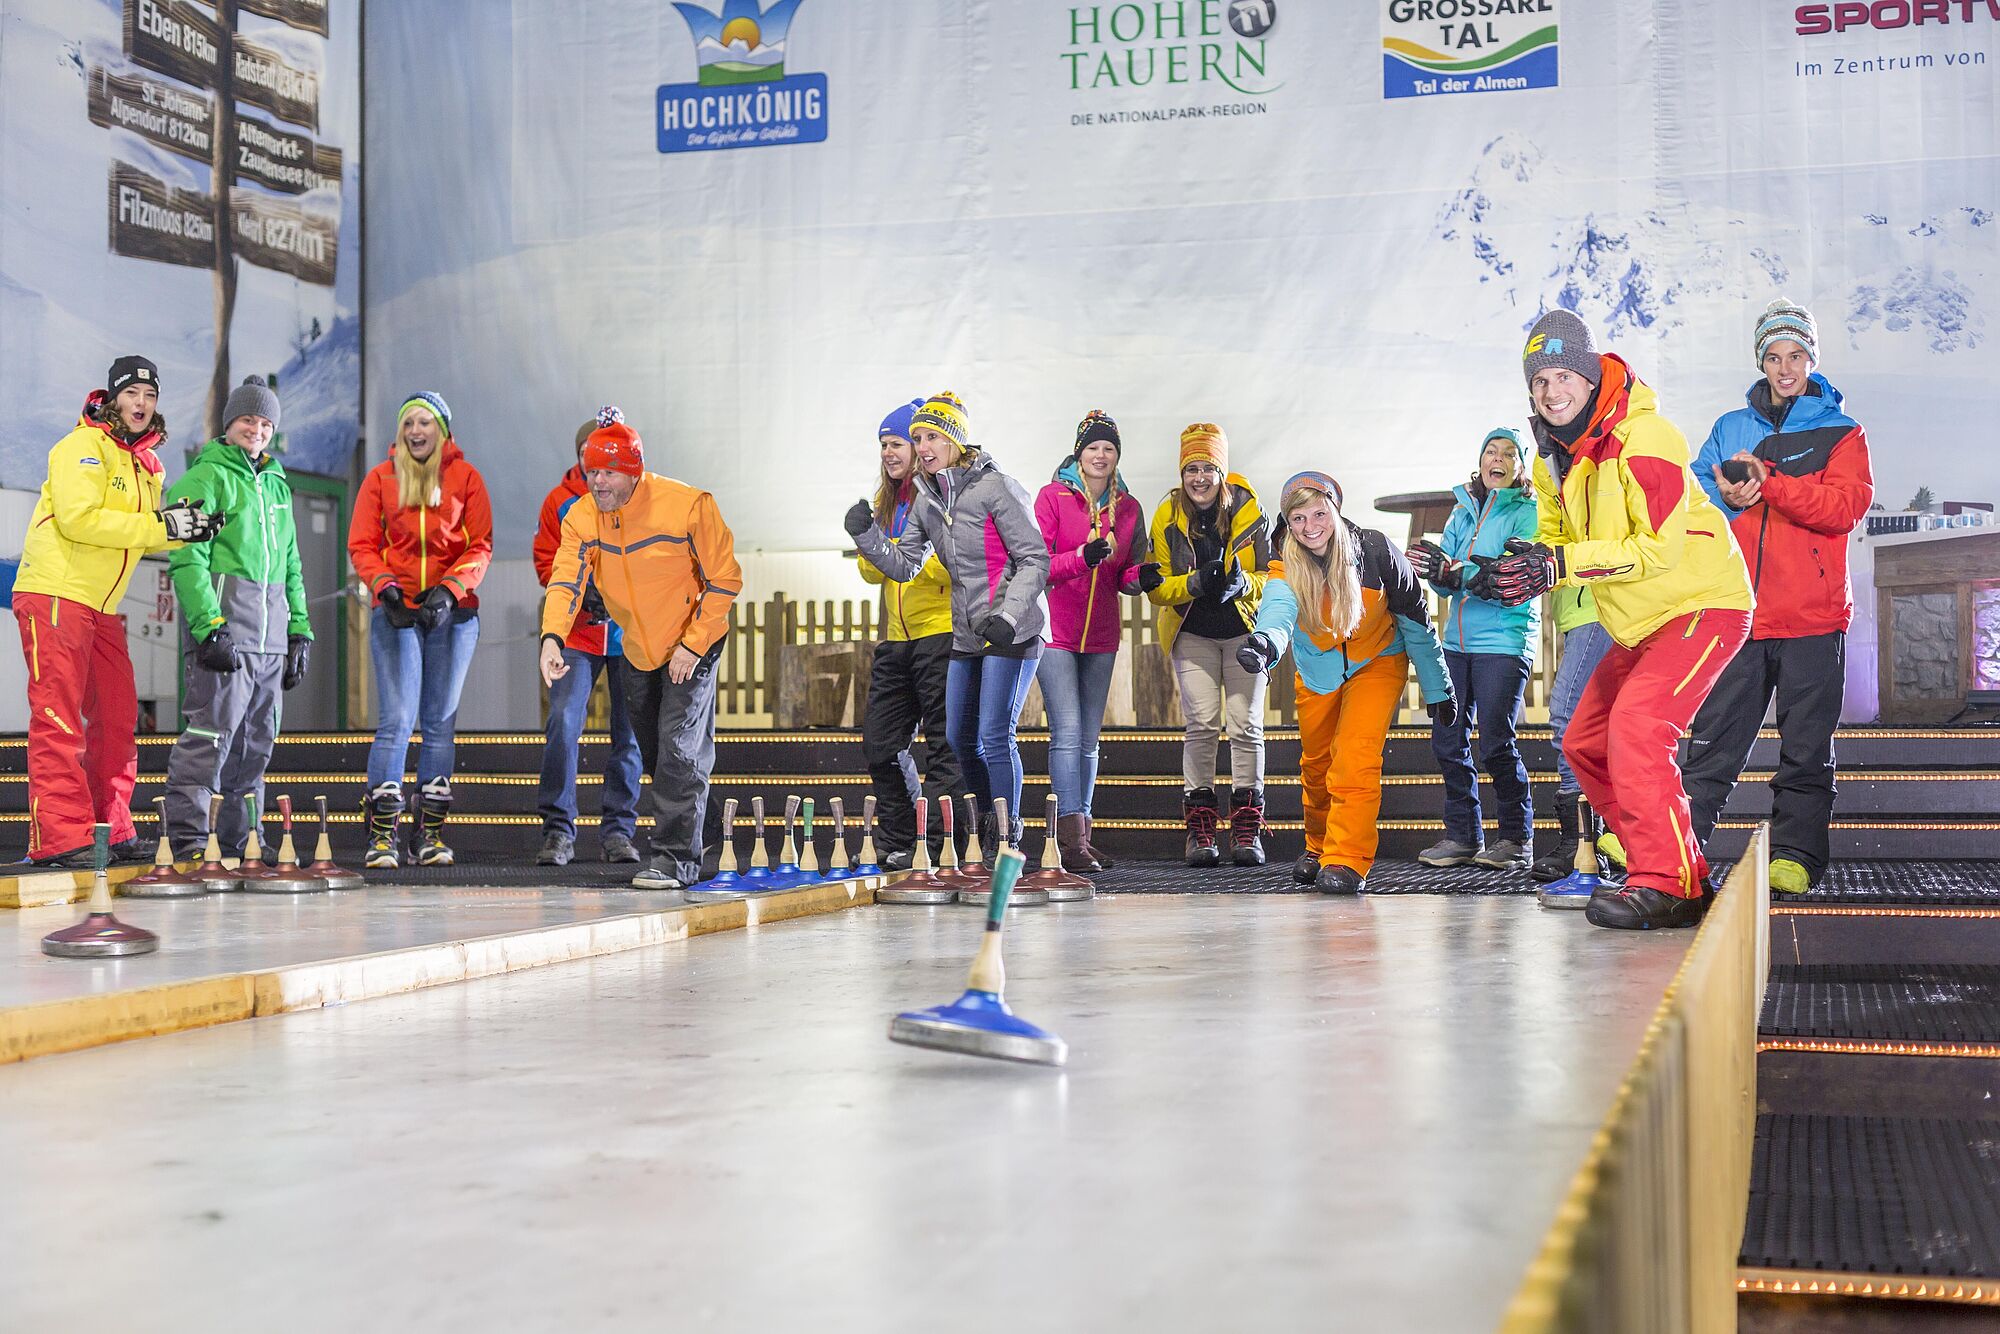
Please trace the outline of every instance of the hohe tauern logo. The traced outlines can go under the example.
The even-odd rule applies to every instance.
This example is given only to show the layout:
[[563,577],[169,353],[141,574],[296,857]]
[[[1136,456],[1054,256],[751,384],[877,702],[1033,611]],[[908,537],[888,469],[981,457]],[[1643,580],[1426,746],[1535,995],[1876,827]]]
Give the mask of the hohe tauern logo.
[[824,74],[786,74],[786,61],[791,22],[803,0],[779,0],[764,11],[756,0],[726,0],[719,14],[697,3],[675,3],[695,45],[698,82],[660,86],[656,97],[658,148],[661,153],[698,151],[824,141],[827,133],[827,83]]

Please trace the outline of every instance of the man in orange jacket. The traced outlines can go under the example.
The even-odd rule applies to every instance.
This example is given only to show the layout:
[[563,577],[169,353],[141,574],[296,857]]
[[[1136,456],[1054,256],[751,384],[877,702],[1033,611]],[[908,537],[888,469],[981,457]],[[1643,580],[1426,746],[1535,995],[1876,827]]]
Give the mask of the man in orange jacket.
[[729,609],[742,586],[732,535],[709,493],[645,470],[642,440],[629,426],[620,422],[601,427],[586,438],[581,461],[588,490],[565,513],[543,608],[540,671],[550,686],[570,671],[562,650],[593,585],[624,636],[626,702],[645,767],[652,772],[652,856],[631,882],[638,889],[683,889],[702,878],[702,825],[714,755],[716,664],[728,626]]

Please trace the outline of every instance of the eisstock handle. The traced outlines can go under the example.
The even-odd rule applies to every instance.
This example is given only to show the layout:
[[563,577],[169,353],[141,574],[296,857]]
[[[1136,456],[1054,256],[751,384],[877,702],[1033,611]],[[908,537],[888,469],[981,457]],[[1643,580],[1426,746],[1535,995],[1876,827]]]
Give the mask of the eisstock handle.
[[815,799],[808,797],[802,802],[802,837],[808,842],[812,841],[815,811]]
[[93,873],[99,876],[104,875],[108,866],[110,825],[106,823],[95,823],[93,827],[92,858]]
[[292,803],[289,795],[280,795],[275,800],[280,814],[282,830],[289,835],[292,829]]
[[865,834],[871,830],[875,821],[877,806],[877,797],[872,794],[864,798],[863,811],[863,829]]
[[801,798],[795,794],[789,794],[786,799],[784,819],[788,837],[797,818],[801,804]]
[[1057,837],[1059,816],[1058,797],[1052,790],[1047,797],[1045,808],[1045,837],[1040,868],[1045,871],[1062,869]]
[[318,823],[323,830],[327,822],[328,810],[328,798],[322,794],[315,798],[315,804],[317,815]]
[[996,856],[999,849],[1011,846],[1011,826],[1009,818],[1009,807],[1007,799],[997,797],[994,801]]
[[757,796],[752,798],[752,813],[754,829],[761,842],[765,826],[765,802],[763,796]]
[[995,856],[988,907],[987,931],[1000,931],[1009,899],[1025,865],[1025,858],[1012,847],[1003,846]]
[[844,799],[839,797],[829,799],[829,813],[837,835],[844,836],[845,828]]
[[940,822],[941,830],[947,839],[953,838],[954,832],[954,810],[952,799],[947,796],[939,798]]
[[[914,811],[916,823],[918,844],[922,844],[926,842],[929,806],[928,801],[920,797],[914,802]],[[871,803],[875,798],[868,798]]]

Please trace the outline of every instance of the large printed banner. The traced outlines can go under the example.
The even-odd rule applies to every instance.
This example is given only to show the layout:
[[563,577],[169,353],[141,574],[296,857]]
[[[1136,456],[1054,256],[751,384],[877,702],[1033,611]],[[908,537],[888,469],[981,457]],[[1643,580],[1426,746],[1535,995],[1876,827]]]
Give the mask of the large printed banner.
[[169,433],[182,446],[199,446],[217,369],[233,384],[256,372],[276,383],[285,412],[276,446],[290,467],[344,476],[360,429],[358,0],[242,0],[226,33],[213,5],[184,0],[0,0],[0,284],[0,395],[12,406],[0,426],[0,485],[39,487],[47,448],[73,423],[83,397],[119,353],[142,352],[161,364]]
[[620,403],[645,438],[650,465],[710,487],[746,547],[842,547],[841,510],[873,484],[876,422],[897,402],[947,387],[966,398],[975,437],[1033,488],[1064,459],[1079,415],[1102,407],[1122,424],[1124,478],[1149,508],[1174,480],[1178,428],[1197,419],[1224,425],[1234,467],[1268,492],[1301,467],[1331,470],[1364,520],[1374,498],[1462,482],[1489,427],[1524,424],[1523,331],[1547,307],[1573,306],[1660,391],[1666,412],[1697,443],[1752,383],[1754,316],[1780,294],[1816,310],[1824,370],[1871,433],[1881,501],[1895,511],[1924,486],[1943,499],[2000,500],[2000,449],[1984,447],[2000,417],[2000,66],[2000,0],[1823,5],[1767,0],[1357,0],[1147,0],[1146,4],[981,0],[595,0],[579,9],[520,0],[507,7],[419,3],[370,10],[370,96],[407,110],[435,91],[440,50],[481,78],[422,128],[371,143],[370,437],[386,439],[397,396],[422,385],[445,393],[473,460],[488,460],[502,555],[525,555],[540,497],[570,460],[575,427],[602,403]]

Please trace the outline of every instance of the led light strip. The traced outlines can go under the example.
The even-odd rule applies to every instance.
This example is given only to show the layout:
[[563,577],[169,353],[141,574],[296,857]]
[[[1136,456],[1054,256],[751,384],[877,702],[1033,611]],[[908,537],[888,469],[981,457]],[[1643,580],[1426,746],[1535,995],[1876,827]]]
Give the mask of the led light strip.
[[1897,1042],[1880,1040],[1827,1040],[1759,1037],[1757,1047],[1759,1054],[1768,1051],[1992,1059],[2000,1057],[2000,1043]]
[[1975,1305],[2000,1305],[2000,1282],[1985,1280],[1969,1282],[1957,1279],[1859,1275],[1814,1271],[1740,1267],[1736,1285],[1738,1292],[1922,1300]]
[[1934,907],[1916,906],[1811,904],[1775,905],[1770,910],[1773,916],[1837,916],[1986,919],[2000,917],[2000,908],[1938,906]]

